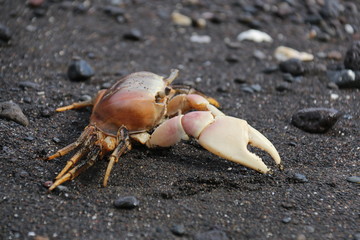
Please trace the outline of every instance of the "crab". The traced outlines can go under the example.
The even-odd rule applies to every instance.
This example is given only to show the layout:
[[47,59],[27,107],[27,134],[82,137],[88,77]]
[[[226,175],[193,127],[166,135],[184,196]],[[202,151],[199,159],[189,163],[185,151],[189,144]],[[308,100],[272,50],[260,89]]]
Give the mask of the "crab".
[[[188,86],[171,84],[178,75],[178,70],[172,69],[170,76],[165,78],[150,72],[136,72],[125,76],[108,89],[100,90],[95,98],[89,101],[77,102],[55,109],[59,112],[91,106],[93,106],[89,124],[84,130],[77,140],[48,157],[47,160],[55,159],[76,150],[75,154],[68,160],[65,166],[55,179],[49,190],[53,190],[61,184],[73,179],[90,167],[98,160],[107,157],[109,161],[103,181],[103,187],[107,186],[110,174],[115,163],[119,161],[120,156],[130,150],[134,142],[138,142],[150,148],[159,147],[169,147],[183,140],[189,140],[190,137],[195,138],[200,145],[214,154],[262,173],[270,173],[271,169],[267,167],[261,158],[247,149],[248,143],[269,153],[281,170],[281,159],[273,144],[263,135],[244,120],[226,115],[218,109],[219,103],[214,99]],[[80,159],[86,159],[80,163]]]

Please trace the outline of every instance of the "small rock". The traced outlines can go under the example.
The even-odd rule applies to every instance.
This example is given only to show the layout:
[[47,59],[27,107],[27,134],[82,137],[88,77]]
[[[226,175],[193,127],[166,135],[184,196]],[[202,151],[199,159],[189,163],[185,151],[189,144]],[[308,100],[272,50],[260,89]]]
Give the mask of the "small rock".
[[45,0],[28,0],[27,3],[30,7],[39,7],[43,4]]
[[103,12],[108,15],[112,17],[114,17],[123,16],[125,12],[126,11],[122,8],[114,6],[108,5],[110,6],[106,6],[103,8]]
[[225,59],[227,62],[231,63],[235,63],[239,62],[239,58],[235,55],[231,54],[232,55],[228,55]]
[[259,50],[255,50],[253,51],[253,55],[256,59],[261,60],[267,59],[265,58],[267,57],[265,53]]
[[290,216],[286,217],[285,216],[282,220],[283,223],[288,223],[292,220]]
[[360,69],[360,41],[355,41],[355,42],[351,44],[351,45],[348,49],[345,55],[344,61],[344,65],[346,69],[350,69],[355,71],[359,71]]
[[185,233],[185,228],[183,224],[176,224],[172,226],[171,229],[170,229],[173,234],[177,236],[183,236]]
[[282,72],[289,73],[294,76],[296,76],[303,75],[305,71],[304,67],[302,63],[299,59],[293,58],[288,60],[281,62],[280,61],[279,68]]
[[192,24],[192,19],[189,17],[178,12],[173,12],[171,15],[171,16],[173,23],[179,26],[191,26]]
[[287,82],[291,83],[295,82],[300,83],[302,82],[302,76],[299,76],[295,77],[289,73],[284,73],[283,75],[282,73],[283,80]]
[[271,65],[273,66],[269,66],[262,70],[262,72],[266,74],[270,74],[278,71],[279,69],[277,65]]
[[275,53],[274,52],[275,58],[279,61],[285,61],[294,58],[298,59],[302,61],[312,61],[314,58],[315,57],[311,54],[304,52],[300,52],[294,49],[287,47],[283,46],[279,46],[281,47],[276,48]]
[[340,52],[335,50],[334,51],[330,51],[327,55],[328,60],[329,59],[336,60],[341,60],[342,58],[342,56]]
[[11,38],[11,31],[8,29],[10,28],[8,28],[2,24],[0,24],[0,39],[1,41],[8,42]]
[[261,42],[272,42],[273,40],[271,37],[271,36],[264,32],[254,29],[251,29],[241,33],[237,36],[237,40],[240,41],[247,40],[256,42],[260,43]]
[[40,88],[40,85],[34,82],[26,81],[22,81],[24,82],[19,82],[19,87],[24,89],[29,88],[37,90]]
[[70,80],[75,81],[84,81],[90,78],[94,75],[94,71],[90,65],[84,60],[80,58],[76,57],[74,57],[68,68],[68,70],[67,74]]
[[55,137],[52,139],[55,143],[60,143],[61,141],[59,138]]
[[349,34],[354,34],[355,31],[353,27],[351,26],[353,25],[347,24],[344,25],[345,31]]
[[261,23],[257,20],[253,18],[255,17],[251,16],[253,15],[247,14],[243,16],[240,16],[237,20],[238,22],[243,24],[253,29],[260,29],[261,27]]
[[23,178],[25,178],[29,176],[29,173],[27,171],[23,170],[22,170],[18,172],[18,175]]
[[45,183],[44,181],[42,185],[46,188],[50,188],[53,183],[53,181],[45,181]]
[[234,81],[235,83],[239,84],[243,84],[247,82],[246,77],[244,76],[239,76],[235,78]]
[[135,208],[139,206],[139,200],[138,200],[133,196],[125,196],[127,197],[122,197],[115,200],[114,203],[113,203],[116,208],[125,209],[131,209]]
[[30,32],[35,32],[37,29],[37,27],[33,25],[28,25],[28,27],[27,25],[25,29]]
[[195,35],[197,34],[193,35],[190,37],[190,41],[196,43],[210,43],[211,41],[211,37],[207,35]]
[[291,123],[295,126],[307,132],[314,133],[323,133],[329,130],[338,120],[342,114],[338,110],[330,108],[308,108],[297,111],[292,117]]
[[23,138],[23,139],[27,141],[32,141],[36,139],[32,136],[30,135],[29,135]]
[[343,8],[341,4],[337,1],[339,0],[326,0],[328,1],[324,1],[324,5],[322,7],[319,12],[323,18],[327,19],[336,18],[339,16],[339,13],[342,8]]
[[218,230],[212,230],[205,232],[201,233],[197,233],[194,238],[196,240],[227,240],[229,239],[225,232]]
[[143,37],[141,31],[137,29],[131,29],[131,30],[123,35],[123,38],[126,40],[134,41],[138,41],[142,40]]
[[274,88],[279,92],[284,92],[289,91],[287,92],[292,91],[292,89],[290,85],[288,84],[290,83],[283,82],[285,83],[281,83]]
[[299,173],[295,173],[293,177],[292,178],[293,181],[297,183],[304,183],[308,182],[308,180],[305,175]]
[[348,182],[359,183],[360,183],[360,176],[351,176],[346,179]]
[[328,70],[327,73],[328,79],[332,82],[333,82],[340,88],[360,88],[360,71],[357,71],[355,72],[351,70],[339,70],[341,71]]
[[5,118],[16,122],[24,126],[26,126],[29,124],[29,120],[27,118],[23,113],[20,107],[15,103],[11,101],[6,101],[8,102],[1,102],[0,105],[0,118]]
[[241,48],[241,43],[236,41],[232,41],[231,39],[227,38],[225,38],[224,41],[225,45],[229,48],[232,49],[236,49]]

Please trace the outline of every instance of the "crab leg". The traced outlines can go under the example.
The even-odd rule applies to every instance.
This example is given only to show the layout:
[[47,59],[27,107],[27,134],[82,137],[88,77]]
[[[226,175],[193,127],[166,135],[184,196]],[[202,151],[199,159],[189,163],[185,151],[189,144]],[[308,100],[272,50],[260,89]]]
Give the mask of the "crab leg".
[[118,139],[119,143],[115,149],[112,153],[109,158],[109,162],[107,168],[104,178],[103,182],[103,186],[106,187],[112,169],[115,163],[117,163],[121,155],[125,153],[129,150],[131,149],[128,133],[125,127],[123,127],[119,129],[118,134]]
[[94,127],[90,126],[87,126],[84,131],[76,141],[57,151],[57,152],[50,156],[45,159],[46,160],[51,160],[55,158],[60,157],[65,155],[76,148],[86,140],[94,131]]
[[247,149],[247,145],[250,144],[263,150],[269,153],[275,161],[277,165],[281,168],[281,159],[277,151],[270,141],[258,131],[253,128],[244,120],[222,115],[215,116],[209,111],[197,111],[183,115],[177,116],[163,123],[155,130],[146,144],[149,147],[156,147],[154,146],[167,147],[173,145],[182,139],[186,140],[190,136],[196,138],[201,146],[213,153],[228,160],[238,163],[262,173],[268,173],[271,171],[258,156]]
[[93,165],[96,161],[101,150],[99,149],[94,149],[90,154],[90,159],[84,163],[76,166],[66,173],[65,175],[58,179],[50,186],[49,191],[51,191],[57,187],[58,186],[67,181],[72,180],[75,178],[84,171]]

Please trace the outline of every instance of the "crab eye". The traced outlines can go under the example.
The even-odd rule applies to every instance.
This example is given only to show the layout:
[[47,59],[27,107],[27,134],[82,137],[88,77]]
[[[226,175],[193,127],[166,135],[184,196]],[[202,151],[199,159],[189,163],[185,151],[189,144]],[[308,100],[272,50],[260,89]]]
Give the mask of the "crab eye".
[[164,91],[165,95],[169,95],[171,91],[171,88],[169,87],[165,87]]

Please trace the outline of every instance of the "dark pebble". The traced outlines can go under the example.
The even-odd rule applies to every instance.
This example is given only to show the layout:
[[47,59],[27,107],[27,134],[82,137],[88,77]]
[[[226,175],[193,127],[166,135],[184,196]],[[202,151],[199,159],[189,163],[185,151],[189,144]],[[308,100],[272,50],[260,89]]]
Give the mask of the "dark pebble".
[[240,23],[244,24],[244,25],[249,27],[250,28],[255,29],[259,29],[261,28],[261,24],[258,20],[254,19],[254,17],[252,15],[248,14],[241,16],[236,20]]
[[342,114],[338,110],[330,108],[308,108],[297,111],[292,117],[291,123],[295,126],[307,132],[314,133],[323,133],[329,130],[338,120]]
[[142,38],[142,34],[140,30],[136,29],[131,29],[131,30],[123,35],[123,37],[125,40],[136,41],[140,41]]
[[288,223],[292,220],[290,216],[286,217],[285,216],[282,220],[283,223]]
[[183,236],[185,233],[185,228],[183,224],[176,224],[172,226],[171,229],[170,229],[173,234],[177,236]]
[[275,91],[282,92],[287,92],[292,91],[291,85],[289,83],[285,82],[282,82],[284,83],[279,83],[281,84],[277,85],[275,89],[277,90]]
[[247,82],[246,77],[244,76],[239,76],[235,78],[234,81],[235,83],[239,84],[243,84]]
[[359,71],[360,69],[360,41],[354,41],[348,49],[345,55],[344,61],[344,65],[346,69],[350,69],[355,71]]
[[302,80],[302,76],[293,76],[292,74],[288,73],[283,73],[282,78],[283,76],[283,80],[284,80],[291,83],[295,82],[300,83]]
[[305,175],[299,173],[295,173],[292,178],[293,181],[297,183],[304,183],[308,182],[308,180]]
[[342,8],[338,0],[328,0],[326,1],[325,1],[323,6],[320,10],[319,12],[321,15],[323,17],[327,19],[336,18],[339,16],[340,9]]
[[245,92],[250,93],[260,92],[262,89],[260,85],[258,84],[246,85],[248,84],[242,84],[241,86],[241,90]]
[[68,68],[68,70],[67,74],[70,80],[75,81],[84,81],[90,78],[94,75],[94,71],[90,65],[84,60],[76,57],[77,58],[73,58]]
[[131,209],[135,208],[139,206],[139,200],[137,199],[133,196],[125,196],[127,197],[122,197],[117,199],[114,201],[114,205],[116,208],[123,209]]
[[110,6],[105,6],[103,9],[104,13],[110,16],[115,17],[122,16],[125,12],[123,8],[118,7],[109,5]]
[[32,103],[32,99],[29,97],[24,97],[23,100],[25,103]]
[[196,240],[227,240],[229,239],[225,232],[218,230],[212,230],[205,232],[201,233],[197,233],[194,238]]
[[34,82],[26,81],[22,81],[24,82],[19,82],[19,87],[23,89],[29,88],[37,90],[40,88],[40,85]]
[[267,67],[261,71],[266,74],[270,74],[275,72],[279,70],[278,66],[274,65],[272,66]]
[[356,183],[360,183],[360,177],[358,176],[351,176],[347,178],[347,181],[350,182]]
[[5,118],[16,122],[22,125],[26,126],[30,123],[29,122],[27,118],[23,113],[20,107],[15,103],[11,101],[7,101],[9,102],[1,102],[0,105],[0,118]]
[[302,62],[298,59],[289,59],[289,60],[281,62],[279,65],[279,69],[283,72],[292,74],[294,76],[299,76],[304,74],[305,70]]
[[29,176],[29,173],[27,171],[23,170],[22,170],[18,173],[20,177],[25,178]]
[[0,40],[5,41],[3,42],[8,42],[11,38],[11,31],[8,29],[10,28],[8,28],[2,24],[0,24]]
[[33,141],[35,138],[32,136],[29,135],[23,138],[23,139],[27,141]]
[[360,88],[360,71],[344,70],[337,71],[329,70],[327,72],[328,79],[331,80],[329,81],[334,83],[340,88]]
[[61,141],[59,138],[55,137],[52,139],[55,143],[60,143]]
[[33,12],[34,16],[40,18],[40,17],[44,17],[46,15],[47,11],[47,9],[42,7],[41,8],[37,8],[33,10]]
[[231,63],[235,63],[239,62],[239,58],[235,55],[229,55],[224,59],[228,62]]
[[54,109],[44,108],[46,109],[42,109],[40,113],[42,117],[48,118],[49,117],[50,117],[55,114],[55,113]]
[[45,183],[44,181],[42,185],[47,188],[51,187],[53,183],[53,181],[46,181]]
[[296,204],[295,201],[291,200],[286,202],[281,203],[281,207],[282,207],[289,210],[294,209],[296,208]]

